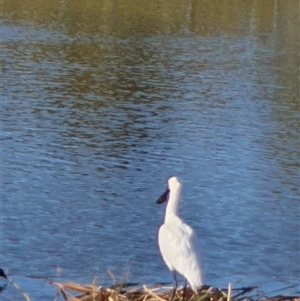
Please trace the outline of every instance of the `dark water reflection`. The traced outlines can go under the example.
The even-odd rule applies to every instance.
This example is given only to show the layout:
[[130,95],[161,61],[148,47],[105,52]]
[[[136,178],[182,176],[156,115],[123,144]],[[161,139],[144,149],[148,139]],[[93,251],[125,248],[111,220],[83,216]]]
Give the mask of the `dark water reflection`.
[[97,36],[71,37],[65,33],[36,28],[28,23],[15,24],[8,19],[3,27],[2,69],[2,264],[18,279],[28,275],[55,278],[59,266],[64,279],[87,282],[99,274],[103,283],[112,283],[106,273],[109,268],[116,276],[133,281],[149,283],[172,280],[161,259],[156,243],[156,231],[163,218],[163,208],[154,204],[156,197],[163,191],[167,177],[172,174],[180,176],[184,186],[181,215],[194,227],[200,237],[205,282],[214,285],[226,286],[229,280],[237,286],[279,283],[283,286],[296,283],[299,275],[299,168],[298,149],[299,145],[298,108],[299,93],[294,62],[294,53],[280,44],[275,29],[262,41],[256,36],[221,35],[213,37],[205,37],[188,32],[175,35],[102,39]]

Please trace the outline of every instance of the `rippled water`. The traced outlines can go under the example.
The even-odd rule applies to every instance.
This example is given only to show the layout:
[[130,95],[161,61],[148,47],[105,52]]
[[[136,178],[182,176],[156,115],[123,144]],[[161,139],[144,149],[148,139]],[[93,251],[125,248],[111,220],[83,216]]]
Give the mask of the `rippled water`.
[[[154,204],[155,200],[164,190],[168,175],[178,175],[184,184],[180,212],[182,216],[196,231],[200,240],[205,284],[226,286],[230,280],[236,286],[280,283],[284,286],[296,283],[299,275],[299,180],[299,135],[297,102],[292,88],[282,78],[292,67],[281,63],[281,55],[272,36],[266,42],[252,36],[234,36],[202,37],[186,32],[179,35],[121,39],[80,37],[71,38],[66,33],[39,29],[29,24],[12,25],[8,22],[2,29],[2,226],[2,266],[26,286],[27,276],[89,282],[98,274],[102,283],[113,283],[106,271],[111,270],[117,279],[147,283],[160,282],[171,282],[171,277],[160,256],[156,241],[157,230],[163,218],[164,207]],[[32,295],[43,294],[39,290]],[[286,67],[286,73],[279,71]]]

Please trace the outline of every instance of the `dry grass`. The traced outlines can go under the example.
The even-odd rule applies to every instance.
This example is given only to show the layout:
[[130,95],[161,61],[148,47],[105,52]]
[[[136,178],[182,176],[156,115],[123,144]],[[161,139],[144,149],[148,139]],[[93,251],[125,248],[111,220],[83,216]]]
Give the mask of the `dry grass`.
[[[154,285],[146,288],[146,285],[130,284],[131,283],[116,284],[108,288],[102,287],[97,285],[97,278],[95,278],[92,284],[87,285],[69,282],[62,283],[49,280],[49,283],[57,288],[57,292],[54,301],[64,300],[65,301],[168,301],[173,288],[170,286]],[[194,293],[191,288],[187,288],[185,297],[185,301],[300,301],[300,296],[284,296],[280,295],[269,298],[257,292],[256,287],[246,287],[235,290],[229,282],[228,289],[221,289],[205,286],[198,290],[198,294]],[[29,295],[15,282],[0,269],[0,277],[6,278],[7,282],[4,286],[0,286],[0,292],[4,290],[10,282],[15,287],[26,301],[31,301]],[[183,297],[183,288],[178,288],[173,301],[182,301]]]
[[[97,287],[93,285],[86,285],[69,282],[64,283],[52,282],[50,283],[58,287],[58,292],[55,300],[62,296],[62,300],[69,301],[155,301],[168,301],[172,289],[158,285],[150,287],[146,287],[146,286],[130,288],[122,286],[119,287],[115,286],[112,288]],[[223,290],[207,286],[203,286],[199,291],[197,296],[190,288],[187,288],[185,299],[185,301],[246,301],[266,300],[275,301],[300,301],[300,298],[295,296],[279,296],[268,298],[263,296],[253,299],[246,295],[256,288],[249,287],[235,290],[232,288],[230,283],[228,289]],[[182,300],[183,293],[183,289],[179,288],[174,298],[174,301],[178,301]]]

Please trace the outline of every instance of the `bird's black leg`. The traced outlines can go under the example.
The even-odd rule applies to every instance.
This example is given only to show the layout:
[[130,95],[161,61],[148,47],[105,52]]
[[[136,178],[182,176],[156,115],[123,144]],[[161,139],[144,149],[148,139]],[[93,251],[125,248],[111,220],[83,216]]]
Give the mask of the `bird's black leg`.
[[172,294],[170,299],[168,300],[171,301],[172,301],[175,295],[177,288],[178,285],[176,275],[175,269],[173,272],[173,277],[175,284],[175,286],[174,286]]
[[187,283],[187,279],[185,278],[184,278],[185,283],[183,291],[183,294],[182,301],[184,301],[186,294]]

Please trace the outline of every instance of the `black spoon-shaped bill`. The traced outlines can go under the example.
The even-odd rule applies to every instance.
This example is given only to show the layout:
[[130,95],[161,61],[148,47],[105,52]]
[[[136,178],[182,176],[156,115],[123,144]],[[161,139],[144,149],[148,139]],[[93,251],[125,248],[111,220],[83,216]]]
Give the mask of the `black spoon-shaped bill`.
[[170,191],[168,187],[165,192],[157,199],[156,203],[159,204],[163,203],[163,202],[167,201],[169,194]]

